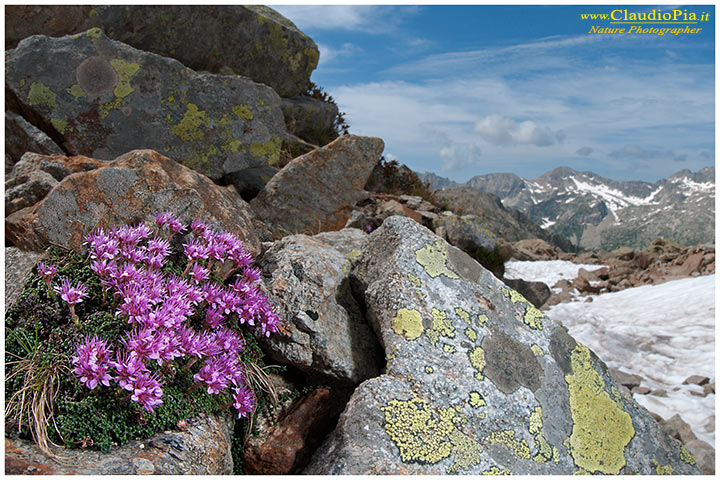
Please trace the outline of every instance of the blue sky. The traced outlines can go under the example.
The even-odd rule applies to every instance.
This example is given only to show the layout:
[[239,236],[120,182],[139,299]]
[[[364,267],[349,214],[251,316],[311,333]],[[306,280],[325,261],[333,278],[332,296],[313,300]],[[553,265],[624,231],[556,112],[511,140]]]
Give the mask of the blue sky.
[[[715,11],[713,5],[664,7],[641,6],[393,6],[385,5],[287,6],[271,5],[315,40],[321,51],[320,63],[311,79],[334,96],[350,125],[350,133],[382,137],[386,143],[385,154],[418,171],[431,171],[461,182],[484,173],[510,172],[532,179],[559,165],[591,171],[613,179],[654,181],[686,168],[695,170],[715,163],[714,98]],[[588,34],[592,25],[609,27],[609,21],[581,20],[581,13],[609,13],[617,8],[639,13],[677,9],[699,16],[706,11],[710,19],[690,26],[703,29],[698,34]],[[684,25],[644,25],[655,28],[684,27]]]

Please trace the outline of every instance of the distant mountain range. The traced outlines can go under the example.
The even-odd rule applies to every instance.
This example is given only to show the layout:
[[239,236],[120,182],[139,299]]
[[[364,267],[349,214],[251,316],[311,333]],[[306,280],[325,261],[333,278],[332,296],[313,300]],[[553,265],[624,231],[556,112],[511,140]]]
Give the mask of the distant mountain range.
[[621,246],[629,246],[635,249],[642,249],[658,236],[686,245],[715,242],[715,167],[707,167],[695,172],[683,170],[667,178],[653,183],[637,181],[617,181],[605,178],[588,171],[579,172],[567,167],[559,167],[532,180],[524,179],[514,174],[504,173],[475,176],[463,185],[431,173],[423,173],[418,175],[438,190],[466,186],[497,195],[505,207],[519,210],[535,223],[547,231],[568,239],[574,245],[582,248],[611,250]]

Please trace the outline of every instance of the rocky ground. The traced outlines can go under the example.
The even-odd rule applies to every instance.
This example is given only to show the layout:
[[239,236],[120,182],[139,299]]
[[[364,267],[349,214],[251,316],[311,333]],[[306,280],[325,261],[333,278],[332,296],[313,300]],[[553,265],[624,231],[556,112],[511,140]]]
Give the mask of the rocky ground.
[[[383,167],[381,138],[338,134],[334,117],[306,90],[319,53],[314,43],[286,19],[266,7],[90,7],[13,6],[6,13],[6,90],[8,96],[6,174],[6,308],[12,305],[49,245],[81,251],[84,234],[98,227],[151,221],[157,212],[171,210],[187,222],[196,218],[237,235],[258,259],[264,285],[284,323],[281,332],[260,342],[266,358],[288,369],[270,378],[280,394],[275,408],[256,416],[257,435],[245,437],[242,453],[233,456],[247,474],[443,474],[700,473],[697,462],[610,374],[605,364],[539,310],[542,286],[502,283],[506,260],[558,250],[545,243],[536,248],[510,243],[480,210],[473,212],[436,201],[409,171]],[[24,439],[6,438],[6,473],[233,474],[232,438],[243,431],[232,422],[200,417],[147,439],[138,439],[105,455],[86,447],[55,451],[67,461],[58,467]],[[590,284],[607,280],[606,288],[714,269],[714,252],[654,244],[659,251],[577,255],[576,261],[607,264],[607,279],[584,279]],[[518,218],[502,217],[497,221],[515,229]],[[202,39],[186,50],[187,38]],[[201,24],[205,37],[191,30]]]

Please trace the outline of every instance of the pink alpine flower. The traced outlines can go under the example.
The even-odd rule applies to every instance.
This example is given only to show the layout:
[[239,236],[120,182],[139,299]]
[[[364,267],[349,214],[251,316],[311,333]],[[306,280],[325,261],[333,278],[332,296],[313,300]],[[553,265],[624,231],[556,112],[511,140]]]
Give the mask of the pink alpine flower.
[[57,272],[57,267],[53,263],[47,262],[40,262],[38,265],[38,273],[43,279],[48,289],[52,288],[51,287],[51,282],[53,278]]
[[86,339],[85,343],[77,346],[77,355],[72,357],[72,362],[75,367],[73,371],[78,378],[92,390],[100,383],[108,387],[112,378],[108,372],[110,351],[105,341],[100,340],[97,336],[90,339]]
[[256,403],[256,398],[254,394],[246,385],[243,385],[238,388],[235,388],[233,398],[234,401],[233,406],[238,412],[238,418],[247,417],[254,410]]
[[133,385],[138,376],[149,371],[135,352],[117,352],[115,361],[111,362],[112,367],[114,367],[116,372],[116,380],[121,388],[131,391],[133,390]]
[[142,373],[136,377],[132,383],[132,392],[131,399],[139,403],[148,411],[152,413],[154,408],[163,404],[162,398],[163,392],[158,374],[150,375],[147,373]]

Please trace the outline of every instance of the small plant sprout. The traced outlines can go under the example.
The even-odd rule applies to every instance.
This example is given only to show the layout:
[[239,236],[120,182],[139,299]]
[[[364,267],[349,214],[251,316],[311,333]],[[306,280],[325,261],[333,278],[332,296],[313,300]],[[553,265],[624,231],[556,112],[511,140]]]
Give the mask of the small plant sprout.
[[53,288],[56,292],[60,294],[61,299],[67,303],[73,320],[77,324],[79,324],[79,319],[75,313],[74,306],[79,303],[81,303],[84,297],[87,297],[87,287],[81,282],[79,282],[73,287],[68,279],[61,279],[61,286],[55,285]]
[[49,262],[40,262],[38,265],[38,273],[44,280],[48,290],[51,290],[51,283],[53,278],[57,272],[57,267],[53,264]]

